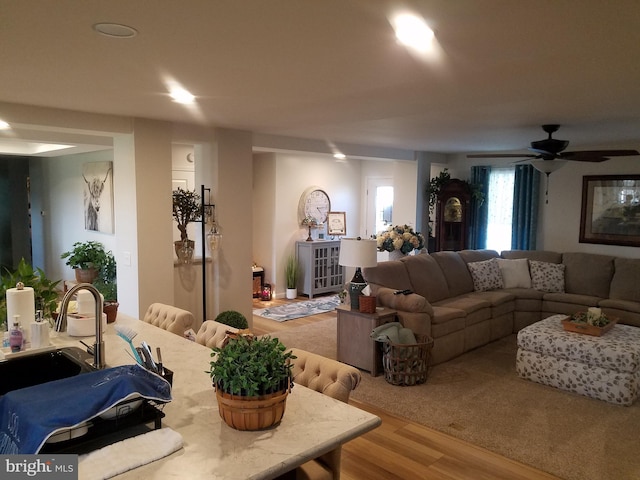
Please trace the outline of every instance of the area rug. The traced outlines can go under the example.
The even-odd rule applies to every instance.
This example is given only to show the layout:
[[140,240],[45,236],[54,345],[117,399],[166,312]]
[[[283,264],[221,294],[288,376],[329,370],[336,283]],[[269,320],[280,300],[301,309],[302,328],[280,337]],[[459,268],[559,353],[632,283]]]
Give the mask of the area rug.
[[[515,371],[516,335],[511,335],[430,369],[426,384],[402,388],[386,383],[384,376],[372,377],[363,370],[362,381],[351,396],[355,400],[374,405],[395,414],[542,470],[566,480],[600,480],[605,479],[628,480],[640,478],[640,458],[638,454],[640,423],[640,401],[629,407],[617,406],[520,379]],[[335,359],[336,319],[331,319],[278,332],[278,337],[286,346],[300,348]]]
[[311,300],[299,302],[294,302],[283,305],[261,309],[254,309],[252,314],[262,317],[280,322],[331,311],[335,309],[340,303],[340,299],[338,295],[332,295]]

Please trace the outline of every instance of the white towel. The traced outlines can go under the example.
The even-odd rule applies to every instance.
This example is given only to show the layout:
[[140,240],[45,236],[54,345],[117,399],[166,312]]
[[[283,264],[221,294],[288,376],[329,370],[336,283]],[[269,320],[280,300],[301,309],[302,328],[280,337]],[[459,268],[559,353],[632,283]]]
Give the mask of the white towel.
[[183,447],[183,440],[180,434],[169,428],[161,428],[109,445],[79,457],[79,480],[104,480],[167,456]]

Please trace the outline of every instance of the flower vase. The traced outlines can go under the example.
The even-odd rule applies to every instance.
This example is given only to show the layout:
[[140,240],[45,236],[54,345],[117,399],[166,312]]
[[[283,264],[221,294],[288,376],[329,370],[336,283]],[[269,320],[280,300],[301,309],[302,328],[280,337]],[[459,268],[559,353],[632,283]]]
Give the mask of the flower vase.
[[399,260],[406,255],[400,250],[394,250],[390,252],[389,253],[389,261],[395,260]]

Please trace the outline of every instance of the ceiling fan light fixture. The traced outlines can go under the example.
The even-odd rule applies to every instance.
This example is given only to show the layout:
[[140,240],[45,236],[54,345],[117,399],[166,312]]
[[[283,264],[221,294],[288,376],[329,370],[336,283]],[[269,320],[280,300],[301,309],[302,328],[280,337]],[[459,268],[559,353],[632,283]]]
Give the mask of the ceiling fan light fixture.
[[567,162],[566,160],[549,160],[537,159],[535,160],[531,160],[530,163],[535,169],[547,175],[547,176],[553,172],[563,167]]

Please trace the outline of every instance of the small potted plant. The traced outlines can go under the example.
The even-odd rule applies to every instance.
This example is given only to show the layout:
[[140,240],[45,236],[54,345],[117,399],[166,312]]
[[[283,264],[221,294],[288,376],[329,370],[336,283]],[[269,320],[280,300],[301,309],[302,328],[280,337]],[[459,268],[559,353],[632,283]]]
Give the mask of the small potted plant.
[[180,240],[175,242],[175,248],[176,254],[181,261],[188,262],[192,260],[195,244],[196,243],[188,238],[187,227],[189,223],[195,222],[201,219],[202,208],[199,195],[194,191],[186,190],[179,187],[173,191],[173,218],[177,223],[177,227],[180,233]]
[[5,321],[7,316],[7,312],[6,293],[8,289],[15,288],[18,282],[22,282],[27,287],[32,287],[34,291],[35,303],[36,310],[42,310],[44,318],[54,320],[56,315],[57,303],[59,293],[56,287],[60,282],[60,280],[55,281],[49,280],[41,269],[37,268],[35,269],[22,258],[19,263],[15,272],[5,268],[5,272],[2,274],[0,286],[0,328],[6,329]]
[[286,288],[286,299],[295,299],[297,296],[297,285],[299,270],[299,266],[296,257],[293,255],[289,255],[286,260],[285,266]]
[[248,328],[248,322],[245,316],[239,312],[232,310],[228,310],[220,313],[215,319],[216,322],[224,324],[241,330]]
[[115,322],[119,305],[117,301],[117,267],[115,258],[111,251],[106,253],[106,258],[99,271],[97,279],[94,281],[94,285],[99,292],[103,295],[104,299],[103,311],[107,316],[107,322],[111,323]]
[[107,252],[102,243],[95,241],[87,241],[83,242],[75,242],[71,250],[63,253],[60,258],[67,260],[66,265],[70,266],[75,271],[76,281],[79,283],[92,283],[97,277],[102,266],[107,260]]
[[292,387],[291,360],[297,358],[277,339],[269,336],[255,337],[249,334],[239,334],[229,338],[225,346],[212,348],[209,374],[216,392],[220,415],[227,425],[238,430],[261,430],[279,424],[284,414],[286,399]]

